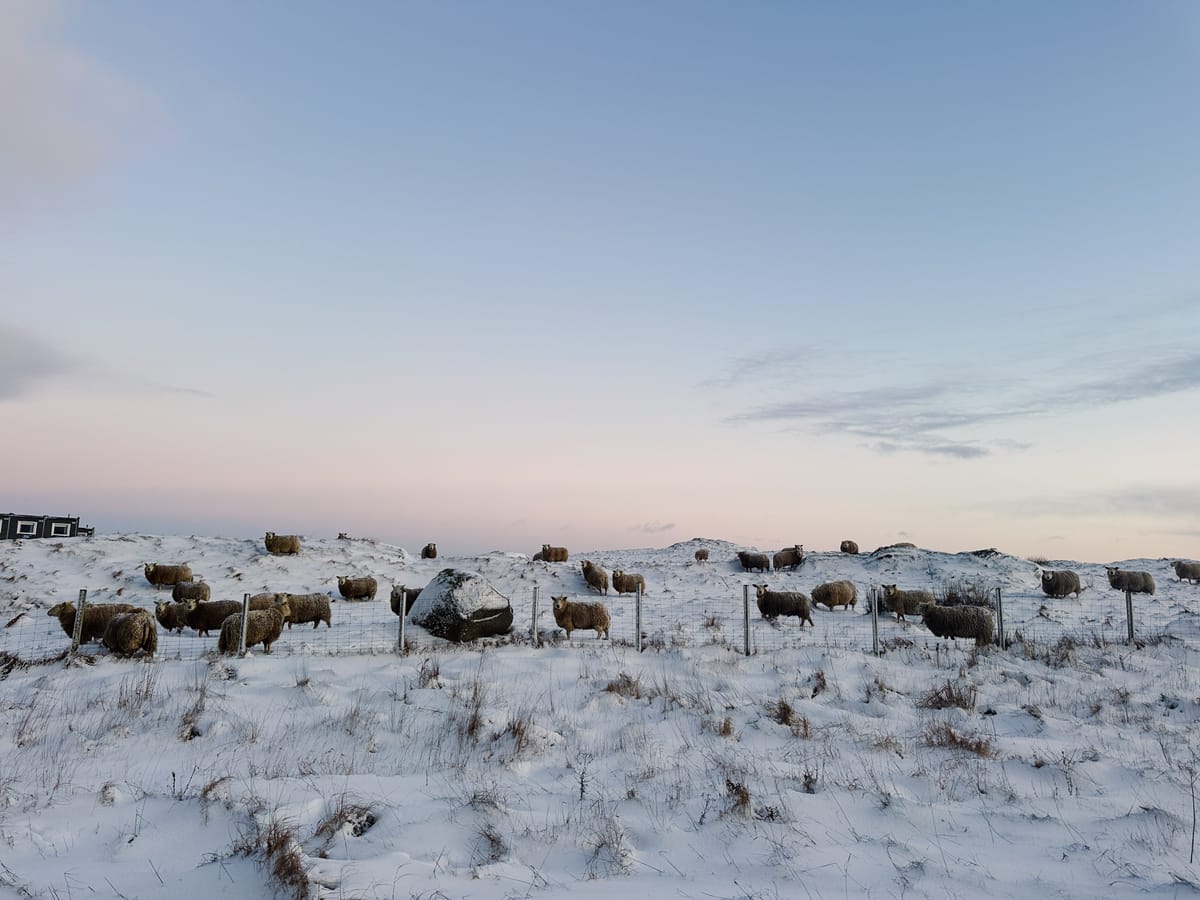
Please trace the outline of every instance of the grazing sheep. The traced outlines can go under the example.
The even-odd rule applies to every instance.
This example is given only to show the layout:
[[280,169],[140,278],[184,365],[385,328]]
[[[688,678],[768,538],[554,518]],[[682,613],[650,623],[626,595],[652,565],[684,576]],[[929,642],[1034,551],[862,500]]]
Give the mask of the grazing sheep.
[[209,585],[202,581],[185,581],[174,584],[172,591],[172,600],[179,603],[189,599],[195,599],[201,601],[206,601],[210,599],[211,590]]
[[187,623],[188,608],[185,602],[157,601],[155,605],[155,618],[165,631],[170,632],[182,633]]
[[242,602],[230,600],[222,600],[207,602],[201,602],[193,599],[184,602],[187,607],[186,619],[187,625],[198,633],[202,637],[207,636],[210,630],[219,630],[223,621],[229,616],[242,611]]
[[[246,627],[246,650],[261,642],[267,655],[271,652],[271,646],[280,636],[284,622],[292,614],[286,597],[270,609],[250,611]],[[221,624],[217,650],[224,655],[238,652],[241,635],[243,615],[239,612],[227,617]]]
[[696,562],[704,562],[709,560],[709,549],[697,549],[694,554]]
[[840,545],[840,552],[848,554],[859,554],[859,549],[857,543],[852,540],[843,540]]
[[888,609],[896,613],[896,621],[906,621],[906,616],[920,613],[920,605],[924,603],[934,603],[934,598],[932,592],[925,590],[899,590],[895,584],[886,584],[882,586],[885,603]]
[[348,533],[344,532],[339,532],[337,536],[337,540],[350,540]]
[[1078,598],[1083,589],[1080,584],[1078,574],[1069,570],[1044,570],[1041,574],[1041,584],[1044,594],[1053,598],[1064,598],[1072,592]]
[[164,586],[173,586],[180,582],[188,582],[192,580],[192,573],[190,567],[186,564],[178,564],[172,565],[153,563],[144,563],[144,571],[147,581],[157,588]]
[[1200,580],[1200,562],[1179,561],[1175,561],[1172,566],[1180,581],[1187,580],[1192,584]]
[[153,657],[157,649],[157,630],[154,619],[147,609],[117,614],[110,620],[103,633],[102,642],[109,650],[120,656],[130,657],[140,650]]
[[348,600],[365,600],[374,601],[377,590],[377,580],[371,576],[357,577],[337,576],[338,590],[342,597]]
[[618,594],[633,593],[637,593],[639,589],[643,595],[646,593],[646,586],[644,577],[640,574],[636,573],[626,573],[621,570],[614,570],[612,574],[612,580],[614,588]]
[[762,618],[772,620],[780,616],[797,616],[801,628],[806,621],[815,628],[815,624],[811,615],[811,602],[809,596],[801,592],[771,591],[766,584],[755,585],[758,605]]
[[408,588],[403,585],[393,585],[391,590],[390,603],[393,614],[400,616],[400,609],[401,599],[403,599],[403,608],[406,615],[410,612],[413,604],[420,595],[422,588]]
[[[124,603],[114,604],[85,604],[82,627],[79,642],[84,643],[101,639],[111,619],[121,613],[139,611],[138,607]],[[73,602],[67,601],[55,605],[48,610],[47,614],[58,619],[63,630],[67,636],[73,638],[76,618],[76,607]]]
[[853,582],[845,580],[820,584],[812,590],[812,601],[814,605],[823,604],[831,610],[836,606],[842,606],[848,609],[855,606],[857,601],[857,588]]
[[610,615],[604,604],[597,602],[569,602],[566,596],[552,596],[553,610],[556,623],[566,631],[569,641],[573,629],[595,629],[597,639],[609,637]]
[[794,570],[802,564],[804,560],[803,546],[798,544],[788,548],[785,548],[774,554],[773,561],[775,570],[778,571],[787,568]]
[[603,568],[596,565],[589,560],[582,561],[582,574],[589,587],[594,589],[603,594],[607,595],[609,588],[609,578],[607,573]]
[[553,547],[548,544],[544,544],[541,551],[541,559],[547,562],[564,562],[568,561],[568,550],[564,547]]
[[422,549],[420,555],[422,559],[435,559],[437,556],[436,544],[431,542],[426,544]]
[[323,620],[331,629],[331,608],[329,595],[324,593],[295,594],[285,593],[275,594],[276,604],[286,601],[289,607],[290,614],[286,617],[289,631],[293,624],[306,624],[312,621],[315,631]]
[[922,604],[920,608],[923,623],[936,637],[965,638],[974,638],[976,646],[991,644],[994,640],[995,630],[994,621],[990,611],[982,607],[970,606],[942,607],[932,602]]
[[299,535],[278,535],[273,532],[266,532],[264,540],[267,551],[273,555],[294,555],[299,554],[301,547],[301,539]]
[[1155,593],[1155,583],[1150,573],[1141,571],[1122,570],[1118,567],[1106,567],[1106,571],[1110,585],[1115,589],[1137,593],[1144,593],[1152,595]]
[[771,566],[770,559],[766,554],[749,552],[750,551],[738,551],[737,556],[745,572],[746,571],[756,570],[761,571],[770,571]]

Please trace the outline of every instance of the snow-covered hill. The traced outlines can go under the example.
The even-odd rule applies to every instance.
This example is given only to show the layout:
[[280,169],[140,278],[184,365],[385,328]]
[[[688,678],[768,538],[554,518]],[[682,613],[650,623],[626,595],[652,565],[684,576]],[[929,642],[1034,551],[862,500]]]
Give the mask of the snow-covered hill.
[[[1197,646],[1200,586],[1177,582],[1166,560],[1118,561],[1155,574],[1158,592],[1135,600],[1140,646],[1125,646],[1125,597],[1108,587],[1102,564],[1055,561],[1048,566],[1076,570],[1088,588],[1078,600],[1042,596],[1036,563],[995,551],[954,554],[902,547],[858,556],[816,552],[795,573],[742,573],[732,543],[700,539],[660,548],[573,553],[570,563],[547,564],[513,551],[425,560],[401,548],[366,540],[308,540],[297,557],[269,557],[260,540],[130,534],[0,546],[0,830],[0,896],[259,897],[271,890],[322,897],[610,897],[615,889],[643,897],[874,897],[1195,896],[1200,870],[1190,859],[1200,691]],[[221,599],[265,590],[336,593],[336,575],[375,575],[381,586],[375,602],[333,602],[333,627],[286,631],[270,656],[217,657],[214,637],[162,636],[155,661],[117,660],[92,643],[74,660],[57,658],[70,642],[46,609],[85,590],[93,603],[119,600],[149,607],[169,595],[146,584],[141,565],[187,561]],[[756,582],[804,590],[839,577],[855,581],[862,595],[878,584],[1002,592],[1011,647],[979,651],[932,638],[920,624],[879,617],[886,653],[874,658],[866,607],[815,613],[816,629],[762,621],[751,606],[752,656],[742,655],[743,586]],[[409,625],[412,653],[396,656],[397,621],[386,601],[392,583],[420,586],[446,566],[477,570],[514,603],[513,641],[484,648],[453,648]],[[634,600],[609,593],[613,641],[578,632],[566,643],[548,611],[552,594],[591,600],[577,564],[584,558],[645,575],[644,653],[634,651]],[[539,648],[528,640],[537,586]]]

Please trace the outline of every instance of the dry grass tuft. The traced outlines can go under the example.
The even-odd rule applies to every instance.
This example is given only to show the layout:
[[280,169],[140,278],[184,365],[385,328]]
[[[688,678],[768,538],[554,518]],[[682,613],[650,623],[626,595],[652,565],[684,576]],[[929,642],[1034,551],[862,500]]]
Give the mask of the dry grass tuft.
[[938,723],[928,727],[922,736],[922,741],[926,746],[965,750],[983,758],[991,758],[996,755],[990,738],[986,736],[973,736],[960,734],[951,726],[947,723]]
[[943,709],[954,707],[969,711],[975,708],[977,688],[973,685],[960,685],[948,680],[943,685],[929,690],[918,699],[916,704],[919,708],[932,709]]

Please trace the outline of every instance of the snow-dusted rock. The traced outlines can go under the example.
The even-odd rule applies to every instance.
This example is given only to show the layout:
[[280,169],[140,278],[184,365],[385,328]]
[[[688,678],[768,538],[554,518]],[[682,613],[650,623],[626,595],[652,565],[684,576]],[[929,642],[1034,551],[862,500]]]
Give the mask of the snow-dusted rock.
[[421,592],[410,612],[411,620],[436,636],[455,642],[469,641],[482,637],[505,634],[512,628],[513,614],[510,602],[481,575],[471,571],[449,568],[441,571]]

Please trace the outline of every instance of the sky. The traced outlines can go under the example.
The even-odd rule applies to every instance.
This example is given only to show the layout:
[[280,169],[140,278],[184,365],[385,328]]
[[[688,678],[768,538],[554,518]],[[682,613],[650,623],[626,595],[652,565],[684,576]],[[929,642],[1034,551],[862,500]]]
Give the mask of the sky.
[[1200,558],[1200,116],[1200,9],[1193,3],[468,3],[87,3],[16,0],[0,4],[0,396],[5,463],[0,505],[14,512],[80,515],[99,530],[176,534],[358,536],[455,552],[660,546],[700,536],[769,549],[800,543],[816,551],[853,538],[865,549],[903,539],[948,552],[989,547],[1055,559]]

